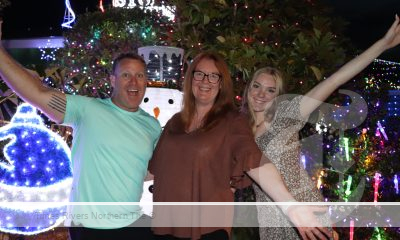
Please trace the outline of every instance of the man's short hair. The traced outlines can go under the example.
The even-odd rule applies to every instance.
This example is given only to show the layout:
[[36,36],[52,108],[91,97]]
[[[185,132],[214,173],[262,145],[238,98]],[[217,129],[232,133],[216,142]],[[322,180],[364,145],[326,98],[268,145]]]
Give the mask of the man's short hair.
[[146,63],[143,58],[139,55],[135,53],[131,52],[127,53],[122,53],[117,56],[113,61],[112,70],[112,74],[114,74],[116,69],[116,68],[120,62],[124,59],[128,59],[137,60],[144,64],[145,69],[147,67]]

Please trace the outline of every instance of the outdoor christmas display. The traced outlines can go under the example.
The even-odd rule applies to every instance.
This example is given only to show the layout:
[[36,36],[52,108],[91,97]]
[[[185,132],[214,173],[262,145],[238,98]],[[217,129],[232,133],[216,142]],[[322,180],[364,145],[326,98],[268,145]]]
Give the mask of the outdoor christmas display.
[[113,8],[100,12],[87,13],[78,17],[76,22],[71,29],[64,33],[65,40],[63,48],[59,49],[55,55],[56,60],[51,62],[52,70],[46,73],[54,85],[58,86],[67,93],[84,95],[104,98],[110,96],[112,90],[108,79],[112,66],[112,60],[121,53],[128,52],[137,52],[139,47],[157,44],[164,45],[168,37],[170,26],[170,21],[165,17],[161,16],[156,12],[151,12],[138,7],[129,9],[121,8]]
[[[161,46],[147,46],[138,48],[138,53],[142,56],[147,64],[147,70],[149,81],[145,95],[140,106],[144,110],[157,119],[163,128],[167,122],[173,115],[181,110],[183,96],[182,92],[175,88],[180,84],[182,67],[183,49],[173,47]],[[145,214],[152,216],[152,190],[153,181],[148,181],[144,183],[143,194],[141,201],[143,210]]]
[[[388,202],[398,202],[400,198],[398,187],[398,177],[400,173],[399,155],[400,143],[399,139],[400,135],[399,130],[400,122],[397,96],[400,88],[400,64],[376,59],[366,70],[342,88],[352,90],[361,96],[367,105],[367,109],[362,110],[367,112],[366,118],[359,124],[346,130],[341,133],[333,132],[329,126],[321,133],[324,137],[323,149],[324,161],[323,173],[320,182],[320,188],[328,202],[369,202],[373,203]],[[392,218],[392,212],[385,212],[385,208],[376,208],[372,205],[364,211],[381,212],[376,216],[353,217],[363,214],[356,209],[338,223],[341,227],[337,229],[342,237],[347,238],[352,236],[356,239],[398,239],[400,235],[400,223],[397,218]],[[356,111],[336,115],[339,120],[345,116],[355,118],[360,116],[362,109],[358,107]],[[350,99],[342,99],[342,105],[349,104]],[[394,210],[397,205],[393,204]]]
[[112,7],[131,8],[138,7],[144,9],[158,12],[172,20],[173,20],[175,16],[174,11],[175,13],[175,9],[173,6],[169,6],[164,3],[169,1],[146,0],[112,0]]
[[184,50],[180,48],[164,46],[147,46],[138,48],[138,53],[143,57],[147,64],[147,72],[149,81],[149,86],[156,86],[173,88],[177,88],[183,84],[180,84],[182,68],[182,62],[183,58]]
[[[161,88],[147,87],[145,95],[140,107],[151,115],[155,117],[159,121],[161,126],[164,127],[166,123],[173,115],[181,110],[182,99],[183,97],[182,92],[176,89]],[[143,193],[141,201],[141,206],[145,214],[152,216],[152,190],[153,181],[145,181],[143,189]]]
[[65,8],[64,20],[61,26],[65,28],[72,28],[71,24],[73,24],[76,18],[76,16],[73,10],[72,9],[71,5],[69,0],[65,0],[66,10]]
[[342,33],[343,26],[341,21],[331,14],[325,5],[320,1],[300,1],[286,0],[250,1],[216,0],[212,1],[194,0],[187,5],[187,1],[171,0],[167,4],[176,7],[175,24],[171,25],[170,45],[185,49],[185,63],[198,53],[205,50],[213,50],[221,53],[228,64],[235,81],[234,85],[237,96],[241,96],[245,83],[249,80],[256,69],[267,66],[278,67],[286,76],[288,92],[293,93],[304,93],[309,90],[328,74],[333,72],[341,64],[345,61],[345,56],[352,57],[351,53],[345,53],[351,49]]
[[[72,175],[70,161],[70,149],[60,135],[53,132],[43,125],[43,121],[37,113],[35,108],[28,104],[21,104],[12,118],[10,123],[0,128],[0,141],[8,141],[3,148],[4,159],[1,159],[0,166],[0,230],[6,232],[24,234],[34,234],[49,230],[60,224],[65,218],[66,207],[72,182]],[[31,202],[42,202],[45,204],[27,204]]]
[[[355,54],[345,52],[346,41],[336,23],[316,1],[232,1],[224,0],[208,1],[194,0],[189,4],[185,1],[113,1],[115,8],[77,17],[77,22],[65,35],[65,47],[55,53],[47,51],[42,57],[50,59],[56,58],[46,70],[47,77],[44,81],[51,86],[67,93],[103,97],[109,97],[112,90],[107,77],[110,72],[113,57],[120,52],[139,50],[149,64],[149,85],[141,107],[160,121],[161,127],[180,108],[182,93],[178,90],[181,86],[182,63],[186,66],[195,54],[204,50],[215,50],[221,53],[228,63],[234,78],[234,86],[239,100],[245,84],[256,68],[267,65],[276,66],[286,73],[289,93],[304,93],[343,63],[346,55],[350,58]],[[328,202],[398,202],[400,198],[398,184],[400,173],[399,155],[400,135],[398,130],[400,109],[400,67],[398,63],[376,60],[370,67],[342,88],[354,91],[364,99],[369,109],[357,108],[353,111],[333,111],[332,119],[320,118],[317,124],[308,124],[302,131],[303,140],[310,135],[318,137],[320,152],[316,153],[323,163],[314,164],[315,156],[305,148],[299,161],[310,174]],[[20,206],[0,204],[0,209],[5,215],[1,219],[1,231],[28,234],[38,233],[56,226],[58,219],[50,218],[65,210],[63,206],[68,195],[66,190],[71,173],[59,166],[52,168],[55,163],[48,153],[53,151],[51,144],[43,148],[32,148],[46,140],[37,140],[38,132],[46,133],[48,129],[40,128],[35,135],[32,130],[27,130],[28,136],[21,130],[10,136],[11,130],[23,128],[14,117],[10,124],[0,129],[4,155],[0,167],[0,201],[14,201],[27,202],[32,201],[61,203],[58,208],[30,209]],[[359,219],[344,215],[337,229],[341,239],[396,239],[400,237],[399,224],[388,218],[386,226],[376,225],[372,218]],[[144,184],[145,193],[142,199],[145,213],[151,214],[151,181]],[[330,124],[342,122],[345,117],[357,118],[365,115],[362,122],[339,130]],[[164,6],[175,13],[173,19],[164,17],[157,11],[146,11],[146,5]],[[334,94],[331,103],[343,106],[350,104],[353,100],[340,94]],[[233,235],[238,239],[251,239],[259,233],[233,230]],[[37,215],[42,216],[35,226],[27,222],[19,222],[24,228],[18,227],[16,216],[28,216],[23,221],[29,221]],[[34,164],[28,160],[34,152],[46,156],[42,162]],[[17,157],[27,157],[28,161],[16,161],[17,142],[26,153]],[[164,45],[182,47],[185,53],[178,49],[170,50]],[[64,158],[56,163],[69,163],[69,159]],[[54,180],[53,173],[61,177]]]

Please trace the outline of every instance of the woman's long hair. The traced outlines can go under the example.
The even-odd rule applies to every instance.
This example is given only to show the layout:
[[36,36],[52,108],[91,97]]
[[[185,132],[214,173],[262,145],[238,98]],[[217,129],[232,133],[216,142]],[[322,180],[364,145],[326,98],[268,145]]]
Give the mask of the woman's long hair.
[[[241,112],[247,114],[249,121],[251,127],[254,133],[256,130],[256,121],[255,114],[252,107],[249,104],[249,92],[252,85],[257,78],[262,74],[267,74],[272,76],[275,81],[276,85],[277,96],[278,96],[284,93],[284,84],[282,74],[278,69],[271,67],[265,67],[260,69],[255,72],[252,79],[246,86],[242,99]],[[273,120],[275,114],[277,103],[275,98],[271,106],[268,110],[264,112],[265,114],[265,121],[269,122]]]
[[203,123],[200,129],[207,130],[211,128],[229,111],[235,109],[233,87],[233,85],[229,70],[227,65],[223,58],[218,54],[213,52],[203,52],[196,56],[186,72],[184,85],[183,108],[181,112],[182,120],[186,129],[189,129],[190,125],[193,120],[196,111],[195,100],[192,90],[193,71],[194,71],[201,60],[206,59],[213,60],[221,76],[219,84],[220,86],[219,92],[212,107],[203,119]]

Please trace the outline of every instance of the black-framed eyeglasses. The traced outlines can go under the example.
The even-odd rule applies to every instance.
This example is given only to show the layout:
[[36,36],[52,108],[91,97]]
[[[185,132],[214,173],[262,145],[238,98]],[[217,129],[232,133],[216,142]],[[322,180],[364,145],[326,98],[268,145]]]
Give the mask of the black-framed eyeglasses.
[[218,83],[222,76],[216,73],[211,73],[207,74],[201,71],[193,71],[193,79],[197,81],[203,81],[203,80],[207,75],[208,82],[211,83],[215,84]]

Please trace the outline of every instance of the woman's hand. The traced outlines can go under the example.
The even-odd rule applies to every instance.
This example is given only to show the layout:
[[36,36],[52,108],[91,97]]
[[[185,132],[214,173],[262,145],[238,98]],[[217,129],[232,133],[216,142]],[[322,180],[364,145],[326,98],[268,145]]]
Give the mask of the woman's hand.
[[316,239],[327,240],[333,238],[332,233],[328,229],[328,228],[323,226],[321,222],[319,222],[317,218],[315,213],[326,213],[327,209],[326,207],[312,206],[295,205],[288,208],[287,215],[291,221],[297,228],[299,232],[303,239],[308,240],[308,239],[312,240]]
[[385,35],[382,39],[382,40],[387,48],[388,49],[397,46],[400,42],[400,29],[399,18],[397,14],[396,14],[394,22]]

